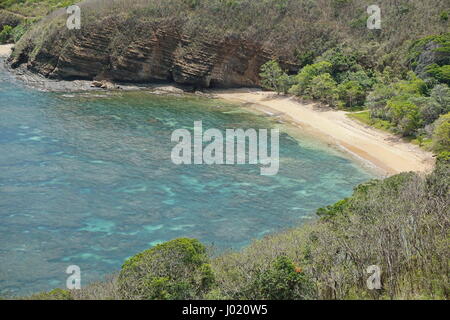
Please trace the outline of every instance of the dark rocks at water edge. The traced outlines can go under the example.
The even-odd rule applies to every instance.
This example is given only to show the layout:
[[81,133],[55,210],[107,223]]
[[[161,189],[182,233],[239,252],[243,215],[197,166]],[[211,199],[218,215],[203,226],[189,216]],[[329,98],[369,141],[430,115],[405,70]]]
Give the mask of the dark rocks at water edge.
[[214,95],[200,91],[196,88],[192,86],[166,83],[128,83],[114,82],[110,80],[66,80],[50,79],[40,74],[37,74],[31,71],[24,65],[20,66],[19,68],[13,69],[4,59],[0,58],[0,70],[7,72],[13,77],[27,86],[41,91],[52,92],[72,92],[95,91],[140,91],[144,90],[159,95],[172,95],[193,94],[207,98],[213,98]]

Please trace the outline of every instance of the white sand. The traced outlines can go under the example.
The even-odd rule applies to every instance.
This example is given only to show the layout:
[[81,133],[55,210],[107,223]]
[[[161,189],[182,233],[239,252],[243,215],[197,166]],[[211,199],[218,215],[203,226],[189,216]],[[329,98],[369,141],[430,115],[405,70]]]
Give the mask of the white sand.
[[212,92],[219,97],[230,101],[253,104],[255,108],[265,112],[269,111],[282,114],[284,118],[289,120],[302,128],[315,135],[342,148],[348,152],[368,162],[380,170],[385,175],[391,175],[407,171],[428,172],[432,170],[435,161],[431,153],[425,151],[415,145],[408,143],[393,135],[367,126],[348,117],[347,112],[323,109],[314,104],[304,104],[291,97],[279,96],[272,92],[250,89],[238,89],[236,90],[216,90]]
[[13,48],[14,44],[8,44],[4,45],[0,45],[0,57],[9,57],[12,51],[12,46]]

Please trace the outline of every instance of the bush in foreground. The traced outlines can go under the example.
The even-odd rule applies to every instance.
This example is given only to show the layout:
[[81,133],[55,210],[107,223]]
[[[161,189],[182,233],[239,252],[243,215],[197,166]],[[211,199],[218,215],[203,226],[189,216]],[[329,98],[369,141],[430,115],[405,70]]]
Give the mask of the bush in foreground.
[[36,294],[33,295],[26,299],[35,300],[74,300],[71,291],[58,288],[48,292],[44,292]]
[[[283,289],[283,283],[279,274],[275,276],[273,261],[280,256],[285,256],[302,269],[306,278],[314,284],[309,297],[321,299],[447,299],[449,295],[448,262],[448,231],[450,227],[448,212],[449,167],[444,154],[434,173],[424,176],[413,173],[405,173],[383,180],[374,180],[357,187],[352,196],[331,206],[319,210],[320,220],[297,228],[256,241],[252,245],[237,253],[230,253],[214,259],[213,264],[218,286],[224,296],[236,299],[257,299],[271,297],[262,285],[259,290],[254,290],[254,280],[263,273],[267,284],[276,278]],[[369,276],[366,272],[367,266],[378,265],[382,272],[382,290],[368,290],[366,283]],[[283,290],[275,294],[279,298],[283,298]],[[285,275],[290,273],[280,272]]]
[[214,282],[214,277],[205,248],[198,240],[182,238],[164,243],[136,255],[125,262],[119,275],[118,284],[120,295],[125,299],[175,300],[200,298],[211,289]]
[[289,257],[285,256],[281,256],[274,260],[269,269],[257,274],[254,280],[252,288],[259,299],[278,300],[302,300],[311,299],[314,295],[314,287],[312,282],[300,267],[296,267]]

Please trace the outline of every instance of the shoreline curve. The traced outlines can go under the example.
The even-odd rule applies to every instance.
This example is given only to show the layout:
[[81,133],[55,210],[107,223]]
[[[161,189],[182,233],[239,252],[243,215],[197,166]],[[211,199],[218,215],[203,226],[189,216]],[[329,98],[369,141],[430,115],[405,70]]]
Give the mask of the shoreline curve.
[[303,103],[290,96],[277,95],[273,92],[256,89],[216,89],[209,92],[219,98],[230,101],[249,105],[253,108],[262,112],[274,114],[319,138],[338,147],[353,156],[360,159],[378,169],[383,175],[388,176],[410,171],[427,173],[433,170],[435,162],[433,154],[422,149],[420,147],[404,141],[401,137],[370,127],[348,117],[348,112],[318,107],[317,103]]

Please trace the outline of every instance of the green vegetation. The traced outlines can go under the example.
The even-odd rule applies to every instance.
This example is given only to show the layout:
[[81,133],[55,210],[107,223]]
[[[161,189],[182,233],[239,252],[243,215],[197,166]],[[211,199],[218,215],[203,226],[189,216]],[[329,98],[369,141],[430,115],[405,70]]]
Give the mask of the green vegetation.
[[43,17],[51,12],[56,9],[60,8],[67,7],[79,1],[71,0],[2,0],[0,4],[0,10],[3,10],[27,17]]
[[440,66],[436,64],[433,64],[427,67],[427,73],[432,77],[438,81],[444,83],[450,84],[450,65],[448,65]]
[[[282,92],[286,92],[307,99],[314,99],[331,107],[352,110],[368,109],[369,113],[356,113],[350,116],[367,124],[402,135],[424,146],[438,145],[440,142],[427,143],[433,139],[434,129],[440,116],[450,111],[450,90],[448,85],[450,78],[450,33],[437,36],[429,36],[414,42],[408,49],[407,64],[416,72],[406,69],[396,76],[393,68],[387,65],[382,71],[378,71],[372,64],[363,51],[352,50],[348,47],[340,46],[326,51],[312,63],[305,66],[295,75],[288,76],[278,65],[277,74],[272,73],[272,82],[280,82],[282,78],[284,86],[290,85],[289,89],[283,88]],[[266,82],[266,73],[261,73],[262,80]],[[273,65],[274,61],[269,61],[263,67]],[[265,87],[271,89],[270,85]]]
[[[367,30],[366,23],[368,16],[364,9],[373,4],[370,0],[350,0],[346,1],[324,0],[268,0],[262,1],[240,0],[117,0],[113,2],[102,0],[92,0],[81,3],[84,24],[98,30],[110,15],[125,25],[120,32],[112,34],[122,46],[138,38],[152,25],[168,25],[175,24],[183,29],[183,33],[200,41],[190,44],[188,49],[193,49],[205,38],[219,40],[238,37],[250,43],[265,43],[274,57],[281,57],[292,63],[301,67],[311,63],[326,52],[331,56],[335,55],[335,70],[342,72],[347,63],[356,62],[366,67],[372,66],[381,69],[387,65],[395,66],[396,71],[405,70],[404,47],[409,41],[433,34],[444,33],[448,28],[448,22],[441,18],[442,13],[448,10],[445,1],[433,2],[417,0],[382,1],[383,15],[383,25],[388,26],[381,32]],[[74,1],[40,0],[7,0],[2,2],[3,9],[24,15],[41,17],[50,11],[70,4]],[[62,30],[53,30],[44,35],[50,38]],[[337,43],[346,43],[348,48],[335,49]],[[347,54],[354,51],[359,53],[348,59]],[[423,21],[412,28],[411,21]],[[298,68],[290,68],[289,74],[296,72]],[[338,50],[345,55],[339,58]]]
[[336,83],[332,77],[329,73],[324,73],[312,78],[312,79],[307,89],[311,98],[318,100],[324,103],[327,103],[334,106],[338,96],[337,91]]
[[435,80],[449,84],[448,66],[450,63],[450,33],[445,33],[441,35],[434,35],[423,38],[416,41],[409,47],[407,55],[408,64],[421,78],[434,78]]
[[311,84],[315,78],[323,74],[328,74],[331,70],[332,65],[328,62],[319,62],[319,63],[308,65],[301,69],[301,71],[295,76],[293,76],[292,86],[289,90],[289,93],[296,95],[303,95],[306,97],[310,96],[311,92]]
[[10,39],[12,36],[12,32],[13,28],[11,26],[7,25],[5,25],[0,33],[0,43],[7,43]]
[[192,239],[177,239],[157,246],[141,253],[127,260],[123,266],[118,278],[119,291],[122,298],[127,299],[165,299],[186,299],[201,298],[205,293],[209,291],[214,283],[214,278],[206,251],[206,248],[196,240]]
[[430,90],[425,81],[418,78],[412,73],[410,73],[407,80],[398,81],[391,84],[378,84],[368,96],[366,105],[369,109],[372,118],[387,121],[391,124],[394,131],[405,136],[419,137],[423,139],[431,138],[435,121],[443,114],[449,112],[450,90],[448,86],[444,84],[439,84]]
[[263,270],[256,273],[253,282],[246,293],[246,294],[255,295],[261,299],[278,300],[306,300],[314,297],[314,285],[313,283],[300,267],[296,267],[290,258],[286,256],[280,256],[273,261],[267,270]]
[[[111,33],[115,46],[110,48],[112,57],[120,57],[121,51],[137,39],[149,36],[145,30],[162,25],[177,25],[191,41],[180,51],[193,52],[206,41],[220,41],[231,38],[254,44],[263,42],[272,59],[261,68],[262,85],[269,89],[319,101],[332,107],[366,111],[350,114],[355,118],[373,126],[417,139],[421,144],[428,140],[438,155],[438,164],[434,172],[425,176],[413,173],[405,173],[383,180],[374,180],[357,187],[351,197],[317,211],[319,219],[312,223],[256,241],[240,252],[228,252],[211,258],[202,244],[192,239],[178,239],[147,250],[127,260],[118,275],[73,292],[58,290],[31,297],[49,299],[292,299],[449,299],[448,263],[449,259],[449,207],[450,111],[449,67],[450,57],[447,8],[445,2],[405,0],[383,2],[383,32],[368,31],[364,23],[367,17],[361,9],[373,2],[361,0],[299,0],[295,1],[213,0],[117,0],[112,5],[110,1],[89,1],[82,4],[84,22],[89,30],[97,30],[112,17],[124,27]],[[14,54],[30,49],[33,54],[63,35],[64,16],[44,22],[21,38]],[[15,14],[31,16],[33,7],[39,17],[46,10],[68,5],[69,1],[2,1],[2,8]],[[383,288],[379,291],[368,291],[366,268],[375,264],[381,267]],[[4,41],[11,41],[17,26],[11,23],[2,32]],[[64,44],[71,44],[73,34],[66,37]]]
[[383,120],[375,118],[370,117],[370,112],[366,110],[367,111],[362,111],[353,113],[349,113],[348,116],[353,119],[357,120],[363,123],[378,129],[385,131],[390,132],[391,126],[390,122]]
[[261,83],[262,86],[267,89],[274,90],[278,93],[286,93],[289,88],[289,79],[288,75],[284,72],[276,61],[270,61],[262,66],[260,76],[262,80]]
[[57,9],[67,7],[77,2],[76,0],[2,0],[0,3],[0,31],[3,30],[0,36],[0,44],[18,42],[25,32],[30,29],[33,24],[39,21],[48,14]]
[[74,300],[72,293],[70,290],[65,290],[57,288],[49,292],[44,292],[32,295],[27,299],[34,300]]
[[448,113],[440,117],[436,123],[435,128],[433,135],[433,148],[435,152],[439,153],[450,152],[450,113]]
[[351,80],[347,80],[339,85],[338,89],[340,98],[344,103],[347,108],[351,108],[362,105],[365,99],[365,93],[364,89],[361,84],[357,81]]

